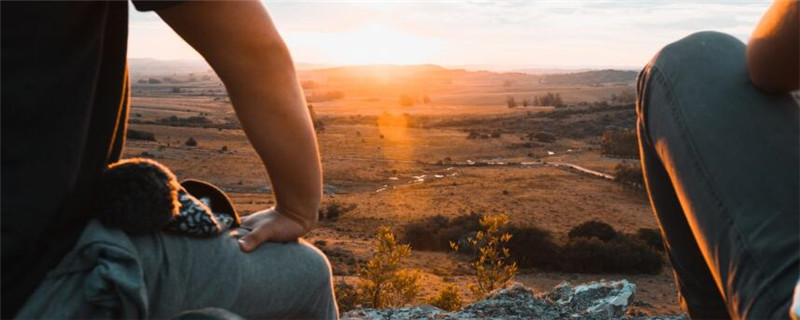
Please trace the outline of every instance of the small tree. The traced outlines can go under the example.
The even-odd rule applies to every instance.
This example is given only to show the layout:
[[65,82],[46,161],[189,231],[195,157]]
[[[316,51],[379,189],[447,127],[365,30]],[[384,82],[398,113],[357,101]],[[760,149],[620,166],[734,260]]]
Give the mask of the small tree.
[[373,256],[359,272],[361,279],[359,296],[364,306],[375,308],[387,308],[404,306],[414,300],[418,294],[420,274],[417,270],[400,269],[401,261],[412,253],[410,246],[398,244],[394,235],[386,225],[378,228],[376,250]]
[[515,108],[517,105],[517,103],[514,97],[512,96],[508,96],[506,101],[507,103],[508,108]]
[[186,146],[193,146],[191,147],[197,146],[198,143],[197,142],[193,137],[190,137],[185,143]]
[[438,296],[429,302],[432,306],[448,311],[455,311],[461,308],[463,303],[459,292],[456,286],[452,284],[448,284],[444,289],[439,292]]
[[[508,224],[508,217],[505,213],[496,215],[488,215],[481,218],[480,223],[483,230],[478,231],[475,237],[467,238],[472,247],[477,248],[478,254],[473,262],[470,264],[476,273],[476,283],[470,287],[474,294],[478,296],[483,297],[492,291],[505,286],[516,273],[518,269],[516,262],[510,261],[510,251],[506,246],[512,235],[501,230]],[[452,242],[450,244],[453,250],[458,251],[459,247],[456,243]]]

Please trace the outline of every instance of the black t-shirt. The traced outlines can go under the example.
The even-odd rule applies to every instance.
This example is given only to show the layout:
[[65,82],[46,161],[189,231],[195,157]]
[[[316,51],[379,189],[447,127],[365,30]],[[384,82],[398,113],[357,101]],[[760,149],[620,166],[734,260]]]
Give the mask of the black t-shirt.
[[[128,3],[123,1],[96,2],[7,2],[0,4],[0,84],[0,166],[0,196],[1,274],[2,319],[12,317],[41,281],[48,270],[54,267],[76,242],[91,213],[92,201],[102,171],[107,164],[118,160],[123,147],[129,101],[129,81],[127,70]],[[171,6],[176,2],[134,1],[137,10],[153,10]]]

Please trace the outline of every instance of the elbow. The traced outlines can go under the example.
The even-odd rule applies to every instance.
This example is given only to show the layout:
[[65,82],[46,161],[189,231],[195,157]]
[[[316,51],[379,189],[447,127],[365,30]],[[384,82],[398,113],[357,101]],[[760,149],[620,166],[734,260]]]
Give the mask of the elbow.
[[784,93],[800,89],[800,67],[797,62],[791,62],[786,60],[770,59],[771,60],[760,59],[756,49],[752,49],[748,47],[746,64],[749,80],[755,87],[764,92],[773,94],[778,93]]

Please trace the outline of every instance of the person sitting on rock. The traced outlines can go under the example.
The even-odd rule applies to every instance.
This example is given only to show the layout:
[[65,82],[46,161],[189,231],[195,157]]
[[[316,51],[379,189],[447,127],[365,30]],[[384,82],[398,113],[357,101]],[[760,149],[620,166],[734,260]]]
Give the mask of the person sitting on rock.
[[789,92],[800,88],[800,4],[796,1],[777,1],[768,10],[755,30],[747,46],[732,36],[715,32],[698,32],[664,47],[641,72],[638,81],[637,126],[641,159],[648,194],[662,233],[674,271],[682,308],[693,318],[749,318],[756,319],[796,317],[800,315],[798,278],[800,269],[799,148],[800,138],[798,105]]
[[[153,10],[208,61],[227,88],[232,104],[245,132],[267,169],[277,205],[243,218],[242,228],[205,240],[160,232],[132,236],[90,221],[93,199],[105,166],[120,159],[124,141],[129,104],[130,86],[126,60],[129,3],[120,1],[6,2],[2,3],[2,317],[71,318],[170,318],[186,310],[215,307],[207,316],[227,317],[231,312],[247,318],[299,318],[332,319],[338,317],[328,260],[319,250],[299,239],[315,226],[322,190],[321,168],[315,134],[289,52],[260,1],[203,1],[181,2],[133,0],[136,10]],[[109,264],[93,265],[86,261],[102,261]]]

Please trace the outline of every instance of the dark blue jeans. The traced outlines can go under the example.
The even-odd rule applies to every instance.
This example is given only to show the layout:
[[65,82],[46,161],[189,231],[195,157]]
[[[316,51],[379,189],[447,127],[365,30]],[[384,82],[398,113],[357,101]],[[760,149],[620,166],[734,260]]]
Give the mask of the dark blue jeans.
[[730,36],[714,32],[700,32],[671,44],[662,49],[640,74],[638,86],[637,121],[641,158],[648,194],[661,229],[674,271],[682,307],[692,318],[786,318],[800,271],[800,210],[799,206],[800,162],[799,155],[800,138],[798,105],[789,94],[765,95],[750,84],[745,64],[745,44]]

